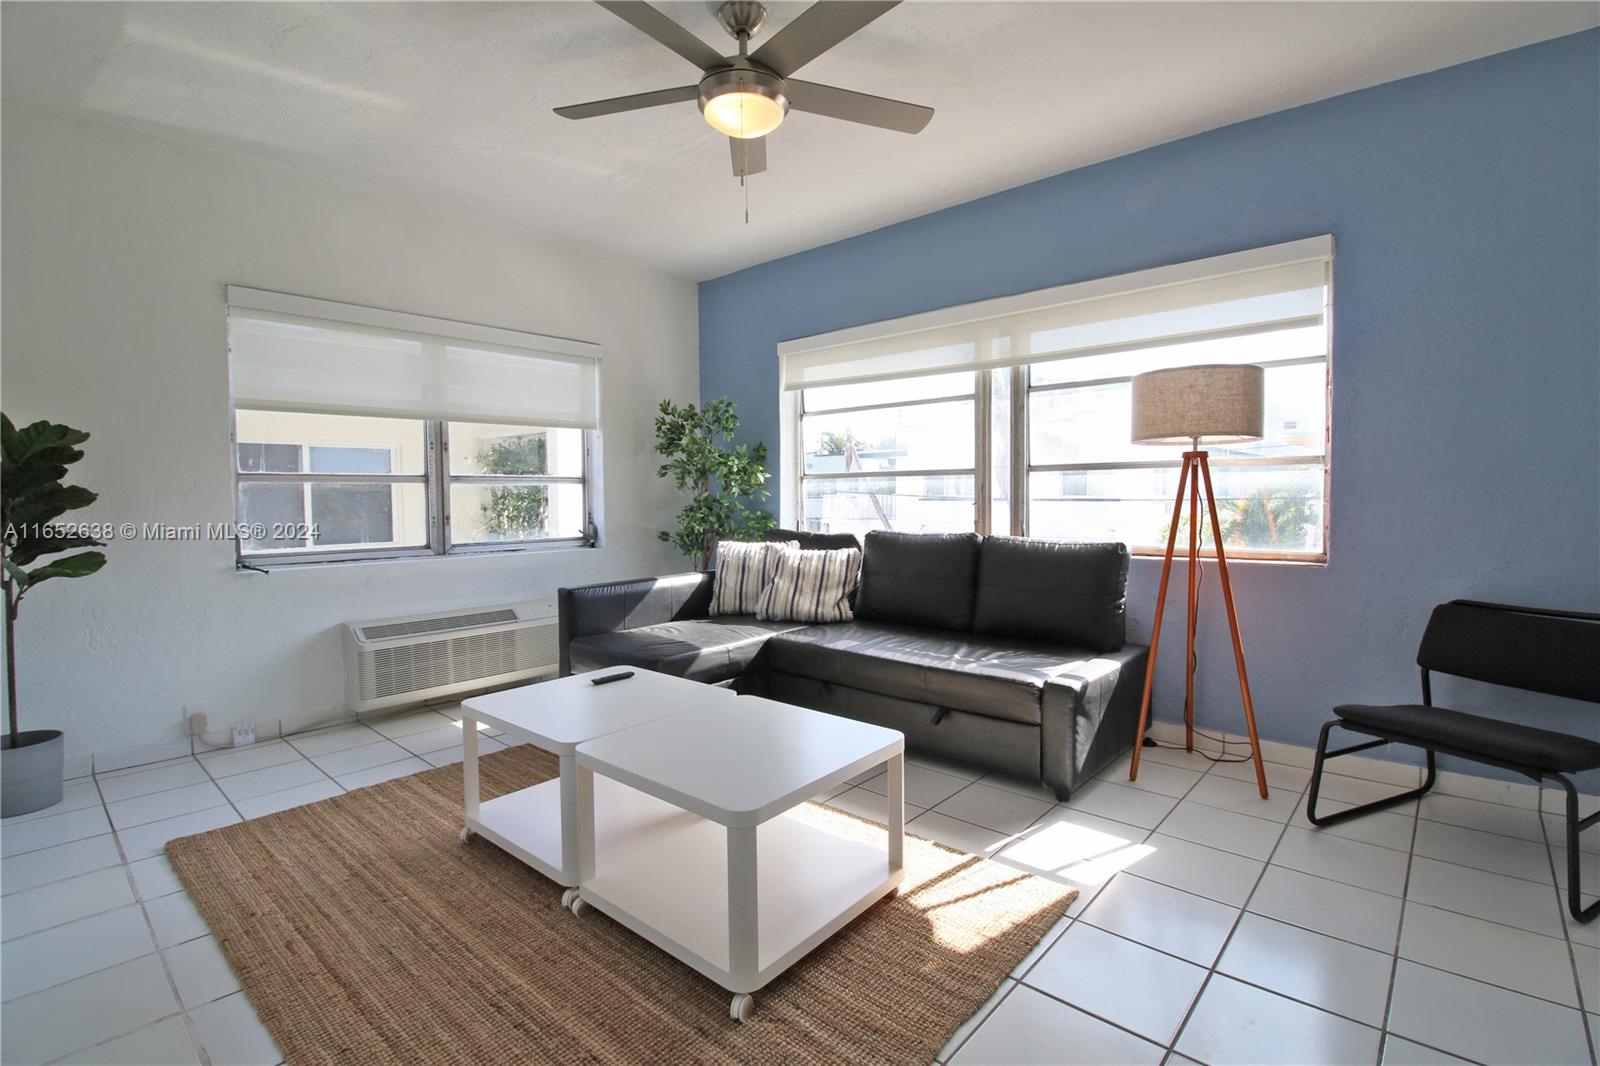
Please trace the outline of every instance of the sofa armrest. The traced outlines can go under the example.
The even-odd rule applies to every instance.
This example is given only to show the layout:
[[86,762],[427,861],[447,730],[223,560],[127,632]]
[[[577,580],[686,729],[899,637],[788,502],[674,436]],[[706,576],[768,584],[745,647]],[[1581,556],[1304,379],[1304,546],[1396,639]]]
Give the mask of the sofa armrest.
[[560,676],[571,674],[569,643],[574,639],[667,622],[708,617],[711,600],[713,574],[709,572],[690,572],[665,576],[558,589]]
[[1138,714],[1148,662],[1148,647],[1128,644],[1122,648],[1088,658],[1073,670],[1046,682],[1041,698],[1041,778],[1063,798],[1130,747],[1137,733]]

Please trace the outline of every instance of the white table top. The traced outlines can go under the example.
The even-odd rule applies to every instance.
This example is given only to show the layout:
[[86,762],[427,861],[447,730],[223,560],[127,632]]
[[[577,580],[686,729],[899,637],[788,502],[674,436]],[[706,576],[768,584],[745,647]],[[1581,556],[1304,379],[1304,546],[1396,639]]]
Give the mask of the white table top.
[[[579,743],[663,718],[680,715],[710,703],[732,702],[738,698],[732,691],[641,668],[613,667],[500,691],[463,701],[463,715],[495,726],[542,749],[560,755],[572,755]],[[591,684],[591,678],[624,672],[633,669],[632,678],[599,686]]]
[[801,803],[834,782],[847,779],[904,750],[904,735],[898,731],[758,697],[738,696],[731,699],[707,701],[670,718],[663,718],[579,744],[578,764],[729,827],[755,826]]

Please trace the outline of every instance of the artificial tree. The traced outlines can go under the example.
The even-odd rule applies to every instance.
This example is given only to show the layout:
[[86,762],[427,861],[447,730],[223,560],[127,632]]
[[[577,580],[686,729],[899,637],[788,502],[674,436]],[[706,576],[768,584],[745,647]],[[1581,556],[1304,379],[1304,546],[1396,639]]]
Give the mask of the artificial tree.
[[0,566],[4,566],[0,584],[5,600],[6,675],[9,718],[9,746],[14,749],[18,744],[17,667],[15,648],[15,626],[21,601],[35,587],[48,579],[82,577],[97,572],[106,562],[103,552],[82,551],[35,566],[41,557],[75,549],[101,547],[103,542],[55,523],[64,513],[91,505],[98,496],[84,487],[61,484],[69,466],[84,457],[77,446],[89,439],[90,433],[42,420],[17,430],[9,418],[0,413]]
[[667,459],[657,470],[660,477],[671,478],[677,490],[690,494],[690,501],[678,514],[675,532],[659,531],[659,540],[673,543],[703,569],[709,569],[719,538],[755,539],[776,524],[771,515],[753,505],[768,499],[765,444],[733,444],[731,440],[740,423],[732,401],[723,396],[698,409],[694,403],[680,406],[663,399],[655,423],[655,450]]

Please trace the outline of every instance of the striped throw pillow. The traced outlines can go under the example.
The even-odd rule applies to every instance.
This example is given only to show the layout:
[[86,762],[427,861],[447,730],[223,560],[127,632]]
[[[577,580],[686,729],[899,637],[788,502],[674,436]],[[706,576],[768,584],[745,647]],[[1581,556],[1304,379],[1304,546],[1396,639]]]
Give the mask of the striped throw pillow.
[[797,548],[797,542],[742,542],[725,540],[717,543],[716,566],[710,615],[748,615],[756,613],[764,590],[772,579],[778,558],[784,548]]
[[859,579],[862,555],[859,549],[803,550],[791,544],[780,553],[773,579],[763,595],[756,613],[758,619],[821,623],[853,620],[850,597]]

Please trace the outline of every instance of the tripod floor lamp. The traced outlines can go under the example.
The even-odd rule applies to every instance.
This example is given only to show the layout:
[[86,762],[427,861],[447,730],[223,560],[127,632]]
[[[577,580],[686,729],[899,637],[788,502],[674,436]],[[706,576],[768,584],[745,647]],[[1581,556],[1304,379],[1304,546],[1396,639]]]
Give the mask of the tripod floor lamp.
[[1149,718],[1158,649],[1175,548],[1186,495],[1188,504],[1188,543],[1185,684],[1186,749],[1193,751],[1195,642],[1199,597],[1201,495],[1203,491],[1231,636],[1244,713],[1260,796],[1268,795],[1233,594],[1230,583],[1205,444],[1238,443],[1259,440],[1263,435],[1263,369],[1253,365],[1195,365],[1143,373],[1132,378],[1133,443],[1158,445],[1186,444],[1166,546],[1152,630],[1148,669],[1143,690],[1137,738],[1132,753],[1130,780],[1136,779]]

